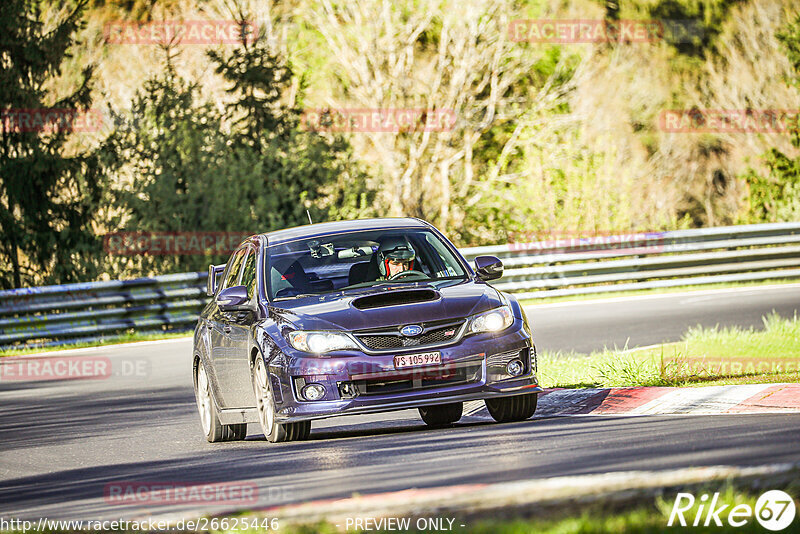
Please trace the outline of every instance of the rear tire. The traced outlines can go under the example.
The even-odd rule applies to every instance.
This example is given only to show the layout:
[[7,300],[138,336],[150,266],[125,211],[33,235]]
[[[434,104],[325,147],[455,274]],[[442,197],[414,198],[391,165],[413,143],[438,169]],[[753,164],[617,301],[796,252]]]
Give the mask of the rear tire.
[[210,385],[207,374],[204,368],[202,361],[199,360],[196,373],[196,399],[201,421],[201,427],[208,442],[216,442],[240,440],[245,439],[247,431],[247,423],[228,425],[222,425],[219,420],[215,405],[211,396]]
[[261,429],[268,441],[273,442],[299,441],[307,439],[311,429],[311,421],[280,424],[275,421],[275,410],[271,386],[266,367],[261,356],[257,355],[253,366],[252,381],[257,404],[258,413]]
[[452,424],[460,420],[463,412],[463,402],[429,406],[418,408],[422,420],[429,426],[443,426]]
[[493,399],[486,399],[485,403],[488,411],[491,416],[496,422],[501,423],[526,420],[530,418],[536,410],[538,398],[538,394],[534,393],[509,397]]

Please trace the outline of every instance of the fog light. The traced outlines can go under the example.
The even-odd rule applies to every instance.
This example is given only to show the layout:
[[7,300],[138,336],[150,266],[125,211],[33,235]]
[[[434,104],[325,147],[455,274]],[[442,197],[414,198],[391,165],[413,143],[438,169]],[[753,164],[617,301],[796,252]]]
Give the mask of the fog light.
[[506,368],[509,375],[514,376],[518,376],[522,374],[524,370],[524,365],[519,359],[515,359],[508,363]]
[[304,398],[310,401],[318,400],[324,397],[325,393],[325,389],[323,385],[319,384],[307,384],[302,390],[302,394]]

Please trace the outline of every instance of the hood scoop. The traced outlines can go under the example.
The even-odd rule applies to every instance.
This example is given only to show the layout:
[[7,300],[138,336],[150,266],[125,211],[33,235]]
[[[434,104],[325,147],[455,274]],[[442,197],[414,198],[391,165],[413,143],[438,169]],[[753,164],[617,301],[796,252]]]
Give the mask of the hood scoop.
[[372,295],[357,298],[352,301],[352,305],[359,310],[363,310],[384,307],[418,303],[436,300],[440,298],[440,294],[436,291],[429,289],[424,289],[420,290],[405,290],[393,291]]

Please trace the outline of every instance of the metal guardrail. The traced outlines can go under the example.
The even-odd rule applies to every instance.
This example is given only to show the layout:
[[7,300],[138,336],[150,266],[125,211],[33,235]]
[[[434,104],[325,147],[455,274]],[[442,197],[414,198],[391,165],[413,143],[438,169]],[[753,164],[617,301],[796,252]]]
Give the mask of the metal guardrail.
[[6,349],[21,346],[45,346],[71,344],[95,340],[132,329],[142,333],[187,330],[196,323],[199,312],[206,303],[205,281],[207,273],[183,273],[121,281],[95,282],[26,288],[0,291],[0,347]]
[[800,222],[790,222],[634,234],[619,236],[602,236],[573,239],[560,239],[466,249],[462,251],[468,259],[484,253],[502,258],[506,268],[503,278],[493,285],[500,290],[511,292],[521,299],[528,299],[686,286],[774,279],[800,278]]
[[[567,238],[461,249],[469,261],[481,254],[501,257],[506,268],[503,278],[492,285],[523,299],[528,299],[693,285],[775,279],[800,278],[800,222],[795,222],[580,238]],[[0,291],[0,347],[61,345],[93,340],[133,329],[139,332],[188,330],[195,324],[198,314],[207,301],[205,290],[207,272],[174,274],[131,280],[60,285]]]

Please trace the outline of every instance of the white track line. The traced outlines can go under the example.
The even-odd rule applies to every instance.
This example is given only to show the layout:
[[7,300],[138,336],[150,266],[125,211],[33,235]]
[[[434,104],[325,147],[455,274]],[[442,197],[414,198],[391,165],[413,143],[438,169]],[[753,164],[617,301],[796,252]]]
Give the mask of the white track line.
[[184,337],[173,338],[167,339],[142,341],[90,347],[77,348],[60,350],[46,351],[36,353],[2,356],[0,358],[0,364],[6,358],[12,358],[16,359],[20,358],[39,357],[58,357],[65,354],[101,352],[126,347],[138,347],[149,346],[188,341],[192,339],[192,335],[190,334]]
[[800,288],[800,283],[791,283],[789,284],[777,284],[761,286],[755,286],[685,291],[677,292],[656,293],[644,295],[634,295],[628,296],[578,300],[550,303],[536,304],[534,299],[525,299],[525,308],[532,308],[539,309],[552,307],[573,306],[585,304],[591,304],[621,302],[678,297],[710,295],[729,293],[760,291],[779,289],[796,288]]

